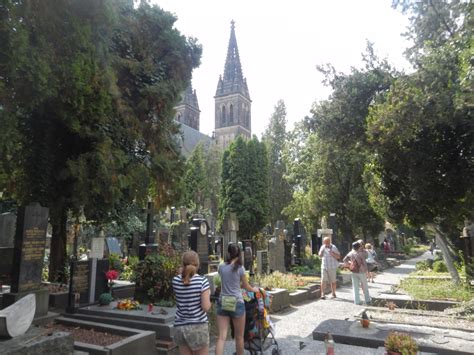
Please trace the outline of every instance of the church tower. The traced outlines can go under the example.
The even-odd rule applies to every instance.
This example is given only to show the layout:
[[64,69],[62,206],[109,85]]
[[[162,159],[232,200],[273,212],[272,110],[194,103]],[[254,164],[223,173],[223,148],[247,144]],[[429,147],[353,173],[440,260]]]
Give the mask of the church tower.
[[192,85],[190,84],[182,95],[181,101],[174,107],[176,112],[175,116],[175,120],[198,131],[199,131],[200,121],[200,112],[197,98],[196,91],[192,89]]
[[224,75],[219,77],[215,98],[215,137],[218,143],[222,148],[226,148],[239,134],[246,138],[251,138],[251,101],[246,80],[243,75],[237,44],[235,33],[235,22],[231,20],[231,31],[224,71]]

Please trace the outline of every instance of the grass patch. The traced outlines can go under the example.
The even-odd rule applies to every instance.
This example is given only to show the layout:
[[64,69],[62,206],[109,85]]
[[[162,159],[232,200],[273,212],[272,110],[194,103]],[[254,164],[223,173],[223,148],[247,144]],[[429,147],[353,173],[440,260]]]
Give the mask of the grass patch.
[[405,279],[400,282],[400,288],[406,292],[416,300],[438,300],[461,301],[469,301],[474,297],[469,287],[463,285],[455,286],[451,281],[435,280],[427,280]]

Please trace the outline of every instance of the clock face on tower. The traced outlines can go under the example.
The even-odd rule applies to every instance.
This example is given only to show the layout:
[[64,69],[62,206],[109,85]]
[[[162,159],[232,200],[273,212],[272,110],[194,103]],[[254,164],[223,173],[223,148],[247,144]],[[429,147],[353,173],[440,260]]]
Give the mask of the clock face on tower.
[[200,230],[201,234],[206,235],[207,231],[207,224],[206,222],[202,222],[200,225]]

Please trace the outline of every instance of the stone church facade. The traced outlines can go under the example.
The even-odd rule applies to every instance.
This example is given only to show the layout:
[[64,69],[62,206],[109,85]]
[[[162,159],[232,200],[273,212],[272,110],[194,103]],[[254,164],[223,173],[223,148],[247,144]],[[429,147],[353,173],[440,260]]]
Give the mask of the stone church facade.
[[[235,32],[235,22],[231,20],[231,30],[224,70],[224,74],[219,77],[215,97],[215,128],[213,138],[218,145],[223,149],[227,148],[234,139],[239,135],[247,139],[251,138],[251,101],[246,79],[243,75],[239,54]],[[199,141],[199,136],[205,136],[199,132],[200,122],[200,112],[196,92],[190,85],[183,94],[180,102],[175,108],[176,112],[175,119],[183,125],[184,144]],[[185,137],[190,134],[197,137]],[[192,149],[188,146],[185,150]]]

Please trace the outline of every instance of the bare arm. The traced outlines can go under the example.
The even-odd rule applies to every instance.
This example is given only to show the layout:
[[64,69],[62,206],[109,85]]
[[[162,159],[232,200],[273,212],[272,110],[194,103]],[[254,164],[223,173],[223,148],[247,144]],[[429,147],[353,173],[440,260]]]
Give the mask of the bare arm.
[[319,257],[323,257],[324,250],[325,246],[324,245],[322,246],[321,247],[319,251],[319,255],[318,253]]
[[255,287],[253,287],[248,283],[246,275],[244,273],[241,278],[241,284],[242,288],[243,288],[248,291],[257,293],[258,291],[259,293],[259,289]]
[[210,294],[210,289],[207,289],[201,293],[201,306],[204,311],[207,312],[209,311],[211,307]]

